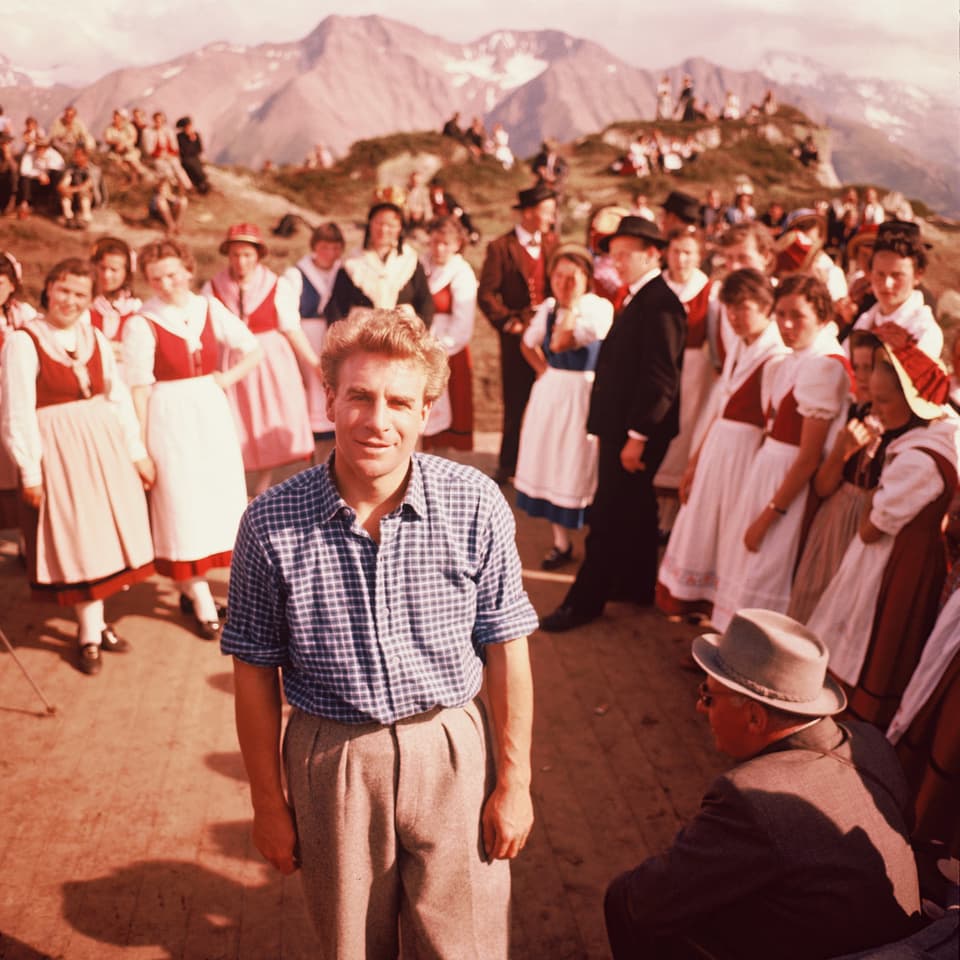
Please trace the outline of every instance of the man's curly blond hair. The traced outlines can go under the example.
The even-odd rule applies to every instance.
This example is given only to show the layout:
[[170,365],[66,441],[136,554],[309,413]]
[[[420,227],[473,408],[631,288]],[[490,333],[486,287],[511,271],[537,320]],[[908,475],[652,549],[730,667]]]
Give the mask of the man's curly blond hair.
[[327,334],[321,359],[321,365],[325,383],[333,390],[337,390],[340,367],[350,355],[361,352],[379,355],[395,359],[412,361],[422,367],[427,376],[423,400],[432,403],[443,393],[450,375],[446,351],[417,315],[407,307],[387,308],[355,308],[347,319],[333,324]]

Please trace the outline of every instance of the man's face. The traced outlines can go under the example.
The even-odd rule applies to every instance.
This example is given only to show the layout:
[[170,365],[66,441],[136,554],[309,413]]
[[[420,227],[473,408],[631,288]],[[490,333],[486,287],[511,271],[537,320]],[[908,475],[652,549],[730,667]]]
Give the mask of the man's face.
[[723,753],[737,760],[744,760],[756,754],[757,746],[748,733],[749,707],[747,698],[725,687],[713,678],[708,676],[701,688],[701,694],[697,702],[697,710],[707,716],[717,749]]
[[520,223],[530,234],[539,231],[543,233],[549,231],[554,223],[556,214],[556,200],[551,198],[543,201],[533,207],[525,208],[521,213]]
[[346,357],[339,370],[337,389],[327,388],[327,415],[335,425],[336,445],[336,471],[338,480],[349,484],[351,480],[367,485],[375,481],[386,480],[399,486],[405,476],[418,439],[426,424],[430,406],[424,399],[426,373],[418,362],[365,352],[358,352]]
[[652,269],[659,265],[659,251],[654,247],[647,246],[638,238],[627,236],[613,237],[610,243],[610,256],[622,282],[628,285],[639,279]]

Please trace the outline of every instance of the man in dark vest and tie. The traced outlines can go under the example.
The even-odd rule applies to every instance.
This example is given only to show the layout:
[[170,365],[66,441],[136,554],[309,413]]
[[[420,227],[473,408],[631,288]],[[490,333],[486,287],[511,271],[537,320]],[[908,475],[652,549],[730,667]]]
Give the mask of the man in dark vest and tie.
[[522,336],[536,308],[548,294],[546,266],[558,242],[555,234],[551,232],[557,209],[556,194],[549,186],[540,184],[519,192],[514,209],[518,211],[518,223],[514,229],[494,240],[488,246],[479,282],[478,305],[500,337],[503,408],[503,432],[495,479],[501,484],[508,481],[516,468],[520,429],[529,394],[535,378],[533,370],[522,355],[520,347]]

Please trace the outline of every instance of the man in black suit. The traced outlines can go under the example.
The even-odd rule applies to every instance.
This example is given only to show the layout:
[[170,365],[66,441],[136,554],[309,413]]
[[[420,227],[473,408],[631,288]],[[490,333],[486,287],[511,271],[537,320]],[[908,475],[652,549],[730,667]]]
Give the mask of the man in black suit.
[[592,393],[587,430],[599,438],[598,488],[592,508],[584,562],[562,605],[541,621],[541,629],[558,633],[599,618],[607,600],[629,600],[646,606],[653,603],[658,560],[658,512],[653,480],[671,440],[679,431],[680,377],[686,333],[686,310],[660,275],[660,256],[667,242],[655,224],[643,217],[624,216],[616,232],[598,244],[610,255],[629,292],[600,351]]
[[478,305],[500,337],[503,410],[502,438],[495,480],[501,484],[506,483],[516,468],[521,423],[535,375],[520,349],[522,337],[537,307],[549,293],[547,266],[558,242],[555,233],[551,232],[557,209],[556,193],[550,187],[539,184],[519,192],[514,209],[518,211],[518,223],[514,229],[492,241],[488,246],[479,282]]

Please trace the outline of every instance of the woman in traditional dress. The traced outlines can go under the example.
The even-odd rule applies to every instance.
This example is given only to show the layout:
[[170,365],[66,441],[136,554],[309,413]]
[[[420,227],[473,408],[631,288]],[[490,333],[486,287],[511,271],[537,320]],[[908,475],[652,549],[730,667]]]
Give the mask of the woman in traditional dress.
[[[96,241],[91,259],[96,269],[95,296],[90,308],[91,323],[104,334],[111,344],[116,360],[122,364],[122,338],[123,326],[127,319],[140,309],[143,302],[132,294],[132,278],[133,270],[131,250],[124,240],[108,236]],[[119,370],[123,375],[122,365]]]
[[474,271],[461,254],[467,240],[467,233],[457,217],[449,216],[431,221],[427,226],[429,249],[422,262],[433,299],[434,313],[431,331],[447,351],[450,368],[450,376],[447,388],[432,407],[423,438],[423,450],[449,448],[470,452],[473,448],[472,362],[469,347],[474,328],[478,284]]
[[749,607],[786,612],[807,508],[810,483],[820,464],[824,450],[844,421],[852,388],[848,362],[836,337],[832,300],[826,287],[818,278],[800,274],[787,277],[776,290],[774,312],[784,343],[792,350],[763,383],[763,405],[768,414],[766,436],[741,483],[741,491],[731,518],[730,537],[723,540],[718,567],[718,580],[711,620],[722,631],[737,610]]
[[517,506],[532,516],[549,519],[553,533],[553,546],[540,565],[546,570],[556,570],[574,559],[568,531],[581,528],[597,487],[597,438],[587,435],[586,424],[594,373],[600,346],[613,323],[612,303],[588,291],[592,280],[592,258],[587,247],[572,243],[559,246],[549,263],[548,274],[553,295],[542,302],[523,335],[521,350],[537,375],[523,419],[514,485],[517,492]]
[[[299,463],[305,467],[313,455],[314,445],[307,403],[296,357],[315,370],[319,368],[319,357],[301,329],[297,301],[289,284],[261,263],[268,251],[258,227],[249,223],[231,225],[219,251],[228,257],[228,266],[216,274],[203,288],[203,295],[212,296],[243,321],[255,335],[263,357],[250,373],[233,383],[226,392],[236,421],[250,493],[255,496],[270,487],[275,468]],[[228,366],[241,359],[235,352],[225,358]]]
[[433,301],[424,272],[415,249],[403,241],[403,211],[400,205],[389,200],[380,200],[370,208],[364,240],[363,250],[346,260],[344,267],[359,292],[354,306],[385,308],[407,305],[430,327],[434,312]]
[[[321,356],[328,326],[346,317],[360,295],[341,265],[345,245],[342,232],[336,223],[328,222],[318,226],[310,237],[310,251],[284,272],[283,277],[292,288],[298,304],[301,328],[316,356]],[[332,450],[333,425],[327,414],[327,400],[322,375],[315,365],[299,357],[314,442]],[[319,455],[322,448],[315,448]]]
[[761,384],[787,352],[771,312],[774,296],[769,280],[759,271],[748,267],[728,274],[718,295],[737,339],[727,355],[718,388],[718,416],[707,428],[703,442],[690,459],[679,484],[680,509],[660,567],[656,595],[658,607],[669,616],[679,616],[712,603],[716,589],[722,533],[736,522],[735,508],[742,482],[763,439],[765,412],[761,398]]
[[[157,466],[157,480],[149,503],[158,572],[175,580],[181,592],[181,611],[194,615],[200,635],[210,640],[219,637],[221,616],[204,575],[209,569],[228,566],[239,522],[247,503],[242,458],[234,420],[224,391],[254,368],[262,354],[249,328],[217,300],[208,300],[190,291],[195,265],[189,250],[178,241],[167,239],[148,244],[139,253],[139,266],[154,295],[124,326],[123,342],[126,370],[146,445]],[[220,371],[219,357],[229,350],[234,363]]]
[[28,574],[35,597],[74,607],[78,621],[79,668],[89,676],[101,671],[101,650],[121,652],[130,648],[105,621],[103,599],[153,574],[153,551],[144,489],[152,487],[156,470],[143,445],[129,394],[118,377],[111,347],[103,335],[82,320],[93,294],[94,270],[88,261],[69,259],[56,264],[46,279],[43,299],[46,315],[30,320],[8,337],[3,350],[2,439],[19,471]]
[[[13,255],[7,252],[0,252],[0,350],[5,340],[12,332],[37,316],[36,310],[28,303],[22,300],[21,266]],[[5,445],[0,441],[0,530],[14,529],[19,526],[19,504],[18,486],[19,476],[17,466],[10,457]],[[0,417],[2,417],[2,402],[0,402]],[[0,374],[0,387],[2,387],[2,374]]]
[[707,315],[711,291],[708,277],[699,267],[702,257],[702,240],[698,231],[691,226],[673,230],[669,233],[666,254],[667,269],[663,274],[664,279],[684,306],[687,314],[687,334],[683,359],[680,395],[680,422],[678,435],[672,440],[654,481],[660,501],[660,530],[671,530],[678,507],[677,490],[691,454],[696,424],[703,411],[716,377],[707,340]]
[[808,624],[830,647],[830,671],[850,688],[849,711],[857,717],[884,727],[891,721],[936,619],[937,607],[947,568],[941,526],[956,487],[960,437],[960,421],[943,411],[949,388],[946,374],[903,328],[889,322],[871,330],[884,344],[877,352],[871,383],[872,405],[889,438],[878,486],[836,574],[811,615]]
[[805,623],[837,570],[847,548],[858,530],[863,510],[877,484],[883,460],[882,426],[870,412],[869,382],[873,367],[875,350],[879,343],[871,334],[856,330],[851,339],[851,353],[856,399],[850,406],[846,425],[839,433],[813,479],[813,491],[822,502],[818,507],[805,542],[793,584],[787,615]]

